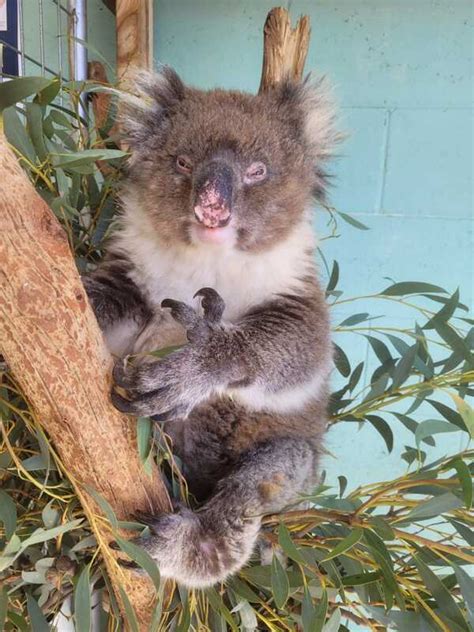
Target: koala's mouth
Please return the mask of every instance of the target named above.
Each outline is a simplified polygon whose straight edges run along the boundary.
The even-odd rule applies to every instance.
[[[231,247],[235,244],[236,238],[236,232],[231,220],[225,226],[209,227],[203,225],[196,222],[192,223],[190,232],[193,243],[201,243],[218,245]]]

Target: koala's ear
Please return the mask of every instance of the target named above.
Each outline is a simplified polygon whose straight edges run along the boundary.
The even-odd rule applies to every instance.
[[[308,75],[304,81],[298,83],[288,80],[283,82],[274,89],[270,95],[276,100],[278,109],[283,115],[286,121],[290,123],[294,134],[302,141],[308,159],[314,161],[314,168],[315,178],[314,191],[315,197],[323,201],[329,177],[325,170],[325,163],[333,157],[336,145],[345,137],[337,129],[337,112],[331,87],[325,77],[314,79]]]
[[[121,95],[121,105],[119,118],[121,133],[132,149],[138,146],[152,134],[157,134],[162,130],[171,111],[185,96],[186,88],[176,72],[168,66],[162,66],[159,72],[138,71],[133,78],[131,91]]]
[[[312,155],[316,160],[327,159],[332,156],[336,144],[343,138],[336,128],[336,107],[331,87],[325,77],[314,79],[308,75],[304,81],[298,83],[288,80],[277,87],[275,96],[282,107],[286,109],[291,121],[295,124],[307,143]]]

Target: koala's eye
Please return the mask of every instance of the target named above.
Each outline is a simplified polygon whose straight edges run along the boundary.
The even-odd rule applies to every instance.
[[[262,162],[253,162],[246,171],[244,177],[244,182],[247,184],[251,184],[263,181],[267,175],[267,169],[266,165]]]
[[[176,158],[176,167],[179,172],[185,174],[190,175],[193,170],[193,164],[191,160],[187,155],[181,155]]]

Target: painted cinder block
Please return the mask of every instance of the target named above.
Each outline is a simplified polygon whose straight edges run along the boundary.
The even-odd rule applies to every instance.
[[[373,213],[379,210],[385,158],[385,146],[387,134],[388,112],[382,108],[341,108],[339,128],[347,134],[345,140],[336,148],[337,158],[329,169],[333,175],[331,179],[332,186],[329,195],[330,204],[342,211],[348,213]]]
[[[424,109],[406,109],[393,112],[391,116],[384,191],[382,205],[383,212],[407,215],[436,216],[450,218],[471,218],[474,203],[473,162],[474,111],[469,109],[428,110]]]

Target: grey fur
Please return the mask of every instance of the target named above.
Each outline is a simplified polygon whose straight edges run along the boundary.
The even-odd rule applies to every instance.
[[[160,307],[155,281],[135,259],[131,242],[124,236],[111,244],[107,259],[86,282],[86,288],[104,332],[125,321],[131,322],[126,349],[149,350],[152,339],[167,347],[168,333],[187,344],[161,360],[128,365],[119,360],[114,370],[115,385],[126,391],[126,397],[115,388],[111,396],[116,407],[127,413],[150,416],[164,423],[183,462],[190,489],[203,506],[196,512],[184,507],[170,515],[142,517],[151,527],[151,536],[137,540],[157,562],[161,573],[191,587],[203,587],[224,579],[247,563],[257,541],[262,514],[280,511],[314,486],[326,419],[329,374],[332,366],[328,311],[315,273],[312,250],[300,245],[307,263],[294,288],[284,287],[227,319],[226,304],[231,296],[221,297],[214,288],[195,288],[185,301],[166,296]],[[128,200],[128,227],[133,226],[135,214],[129,200],[137,201],[136,222],[143,211],[159,234],[160,248],[188,248],[196,181],[175,171],[174,157],[185,149],[198,167],[212,159],[224,162],[235,183],[229,193],[238,237],[233,248],[259,258],[289,238],[295,225],[302,223],[313,192],[323,197],[326,175],[324,164],[336,139],[332,113],[321,84],[296,86],[289,82],[269,95],[254,96],[217,90],[206,93],[186,87],[169,68],[160,75],[140,78],[141,96],[128,101],[123,124],[132,149],[129,176],[122,189]],[[242,185],[246,165],[265,160],[269,176],[253,188]],[[189,303],[195,291],[201,302],[201,312]],[[245,297],[247,278],[235,290]]]

